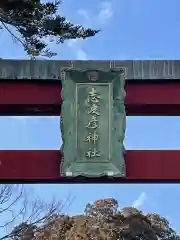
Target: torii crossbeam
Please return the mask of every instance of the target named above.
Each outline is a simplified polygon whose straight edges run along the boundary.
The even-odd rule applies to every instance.
[[[68,66],[69,61],[34,61],[0,60],[0,115],[42,115],[46,116],[51,115],[60,116],[62,99],[61,98],[61,83],[59,79],[61,68]],[[180,61],[115,61],[116,68],[120,66],[126,68],[126,98],[125,103],[127,116],[180,116]],[[63,182],[69,180],[59,177],[59,166],[60,152],[55,150],[0,150],[0,179],[16,179],[33,180],[37,179],[46,180],[51,180]],[[150,180],[180,180],[180,150],[130,150],[126,152],[125,159],[127,170],[127,177],[124,181],[129,180],[134,181],[139,180],[143,181]],[[83,64],[83,61],[75,61],[76,64]]]

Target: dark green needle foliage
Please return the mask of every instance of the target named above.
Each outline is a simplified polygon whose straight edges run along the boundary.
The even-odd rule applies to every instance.
[[[67,21],[65,17],[60,15],[59,11],[61,3],[60,1],[44,2],[44,3],[39,0],[0,0],[0,26],[1,30],[5,30],[9,32],[14,40],[19,41],[23,46],[28,55],[33,56],[31,57],[42,56],[51,57],[57,54],[53,52],[48,48],[48,42],[56,42],[57,44],[64,43],[65,40],[76,39],[85,39],[89,37],[95,36],[100,30],[94,30],[89,28],[85,28],[81,25],[75,25],[71,22]]]

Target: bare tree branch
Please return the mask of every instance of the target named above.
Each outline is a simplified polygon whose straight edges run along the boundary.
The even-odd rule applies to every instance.
[[[7,31],[11,36],[14,41],[14,39],[21,43],[24,47],[25,48],[26,47],[25,43],[12,32],[7,26],[4,22],[1,22],[2,25]]]
[[[32,201],[28,200],[28,195],[25,190],[23,185],[19,186],[13,185],[8,185],[0,184],[0,213],[1,223],[0,227],[5,229],[9,233],[4,235],[5,236],[0,237],[0,240],[9,239],[17,240],[23,238],[21,237],[25,235],[30,236],[34,236],[36,230],[40,228],[44,225],[48,224],[52,221],[55,216],[59,216],[63,211],[63,209],[70,206],[73,200],[70,194],[65,201],[61,200],[57,200],[54,198],[49,202],[45,202],[39,199],[36,199]],[[7,220],[3,222],[3,215],[5,214]],[[15,221],[17,223],[15,227],[14,226]]]

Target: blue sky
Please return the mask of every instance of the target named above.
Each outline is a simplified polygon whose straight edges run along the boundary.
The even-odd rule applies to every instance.
[[[180,6],[180,0],[113,0],[105,1],[101,0],[83,1],[65,0],[61,7],[60,12],[75,23],[94,28],[101,28],[102,32],[95,37],[84,41],[70,41],[62,45],[52,45],[52,50],[59,52],[55,59],[77,59],[81,60],[110,59],[179,59],[180,51],[180,27],[179,29],[180,16],[179,12]],[[33,190],[32,198],[38,196],[43,199],[49,199],[54,196],[61,199],[71,192],[75,199],[68,213],[72,214],[77,213],[82,213],[87,202],[104,197],[113,197],[119,200],[120,206],[134,205],[147,212],[156,212],[161,214],[166,217],[171,222],[173,227],[180,231],[179,222],[179,211],[180,184],[168,184],[158,185],[147,184],[111,185],[41,185],[39,184],[27,186]],[[0,149],[59,149],[61,143],[61,139],[59,131],[59,117],[0,117]],[[128,117],[125,143],[126,149],[180,149],[179,135],[180,131],[180,124],[179,117]],[[0,55],[2,58],[17,59],[28,59],[21,46],[17,43],[13,42],[6,32],[0,32]]]

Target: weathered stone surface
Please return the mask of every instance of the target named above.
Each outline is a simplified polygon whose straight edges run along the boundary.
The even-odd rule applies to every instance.
[[[88,79],[89,70],[72,70],[66,71],[65,77],[62,82],[63,88],[62,94],[63,102],[61,112],[61,127],[63,143],[61,151],[63,155],[63,159],[61,167],[61,174],[69,176],[75,176],[82,175],[87,177],[90,176],[100,176],[104,175],[119,176],[125,176],[124,149],[123,143],[125,130],[124,83],[125,85],[124,73],[120,71],[113,71],[107,68],[106,71],[90,72],[96,78]]]
[[[123,61],[119,60],[111,61],[77,61],[79,60],[73,61],[49,60],[0,60],[0,79],[21,79],[25,78],[30,79],[60,79],[60,73],[63,68],[70,68],[74,65],[74,68],[83,68],[81,69],[91,68],[108,69],[110,65],[113,68],[125,68],[125,73],[126,79],[180,79],[180,60],[129,60]]]

